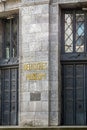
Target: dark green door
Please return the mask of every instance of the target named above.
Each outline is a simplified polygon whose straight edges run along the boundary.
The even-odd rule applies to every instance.
[[[0,113],[0,124],[3,125],[16,125],[18,122],[18,68],[16,67],[12,68],[3,68],[0,70],[1,78],[0,87],[1,91],[0,96],[1,99],[0,100],[1,105],[0,106],[1,106]]]
[[[87,95],[86,93],[87,87],[87,65],[85,64],[72,64],[70,65],[63,65],[63,89],[64,87],[63,91],[64,97],[63,96],[64,101],[63,99],[64,105],[64,124],[67,125],[86,125],[86,120],[87,116],[86,118],[87,104],[86,106],[87,98],[86,99]]]

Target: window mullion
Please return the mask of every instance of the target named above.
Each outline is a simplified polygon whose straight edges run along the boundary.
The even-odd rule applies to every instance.
[[[76,15],[75,14],[76,12],[74,10],[73,17],[73,52],[75,53],[76,41]]]
[[[17,15],[17,58],[19,55],[19,19]]]
[[[3,33],[2,37],[3,35],[3,39],[2,52],[2,58],[5,58],[6,57],[6,53],[5,48],[6,50],[6,45],[5,36],[6,38],[5,34],[5,30],[6,26],[5,22],[7,21],[3,20],[2,19],[3,27]]]
[[[83,36],[85,36],[84,40],[85,52],[87,52],[87,43],[86,45],[87,41],[87,13],[85,13],[85,26],[84,30],[85,28],[84,32],[85,30],[85,35]]]
[[[10,19],[10,59],[12,56],[12,19]]]

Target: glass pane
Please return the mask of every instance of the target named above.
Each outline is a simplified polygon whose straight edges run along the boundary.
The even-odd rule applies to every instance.
[[[73,20],[73,15],[71,14],[65,14],[65,52],[73,52],[73,22],[72,24]]]
[[[6,44],[5,49],[5,53],[7,60],[10,56],[10,20],[7,20],[6,22],[5,35],[5,46]]]
[[[76,14],[76,52],[84,52],[84,14]]]
[[[14,18],[12,22],[13,23],[12,26],[13,35],[12,36],[12,46],[13,44],[12,51],[12,57],[16,57],[17,55],[17,28],[18,30],[17,22],[17,18]]]

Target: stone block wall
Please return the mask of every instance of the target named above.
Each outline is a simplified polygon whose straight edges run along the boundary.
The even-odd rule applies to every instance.
[[[50,94],[49,103],[50,101],[49,106],[49,113],[50,125],[58,125],[58,5],[56,4],[57,5],[50,4],[50,12],[49,23],[50,29],[49,34],[50,32],[49,49],[49,55],[50,53],[49,60],[49,82],[50,80],[49,88]]]
[[[20,93],[24,95],[21,96],[21,104],[20,108],[23,108],[20,115],[21,115],[20,121],[22,122],[30,122],[31,124],[38,125],[52,125],[56,126],[61,124],[61,65],[60,61],[61,45],[61,7],[71,7],[75,5],[75,7],[80,4],[78,3],[83,1],[81,0],[72,0],[74,1],[68,0],[49,0],[51,1],[45,0],[41,0],[43,1],[37,0],[22,0],[23,6],[25,6],[21,8],[22,28],[22,47],[21,56],[22,54],[21,60],[21,83],[21,87],[20,91],[24,91]],[[25,72],[22,68],[23,68],[23,64],[29,62],[29,63],[40,62],[46,62],[48,67],[45,71],[45,72],[47,76],[45,80],[37,81],[26,81],[24,78],[28,72]],[[31,97],[31,94],[36,92],[40,92],[38,93],[41,94],[40,101],[30,101]],[[22,100],[23,97],[25,97],[24,94],[30,99],[25,98]],[[27,117],[26,121],[24,120],[26,117],[27,115]],[[85,0],[82,2],[86,2],[87,0]],[[42,72],[42,71],[43,70],[39,71]],[[24,108],[22,107],[25,106]],[[27,108],[27,113],[26,111]]]
[[[46,3],[43,4],[31,6],[33,5],[31,5],[27,7],[21,7],[20,11],[21,19],[21,35],[22,41],[19,46],[21,46],[20,53],[21,53],[20,60],[20,121],[19,121],[21,125],[26,126],[24,125],[31,126],[36,126],[43,125],[47,126],[49,122],[48,123],[49,117],[49,93],[49,50],[49,4],[44,4]],[[43,75],[41,79],[37,79],[31,76],[33,74],[38,74]],[[24,65],[25,67],[26,65],[30,65],[34,66],[32,70],[32,66],[31,69],[24,69]],[[44,69],[39,68],[34,69],[35,65],[36,67],[38,63],[39,67],[41,67],[42,64],[46,66],[45,67]]]

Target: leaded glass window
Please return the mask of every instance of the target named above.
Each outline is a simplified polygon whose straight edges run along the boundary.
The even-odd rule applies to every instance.
[[[65,52],[72,52],[73,50],[73,24],[72,26],[73,19],[73,15],[71,14],[65,14]]]
[[[77,52],[81,53],[85,51],[85,45],[86,47],[85,42],[85,12],[77,11],[70,11],[72,12],[67,11],[64,16],[64,52],[66,53],[70,53]]]
[[[5,33],[5,58],[8,59],[12,57],[17,57],[17,42],[18,28],[18,24],[17,17],[13,17],[12,19],[7,19],[5,23],[5,28],[6,26]]]
[[[84,52],[84,14],[76,14],[76,52]]]

